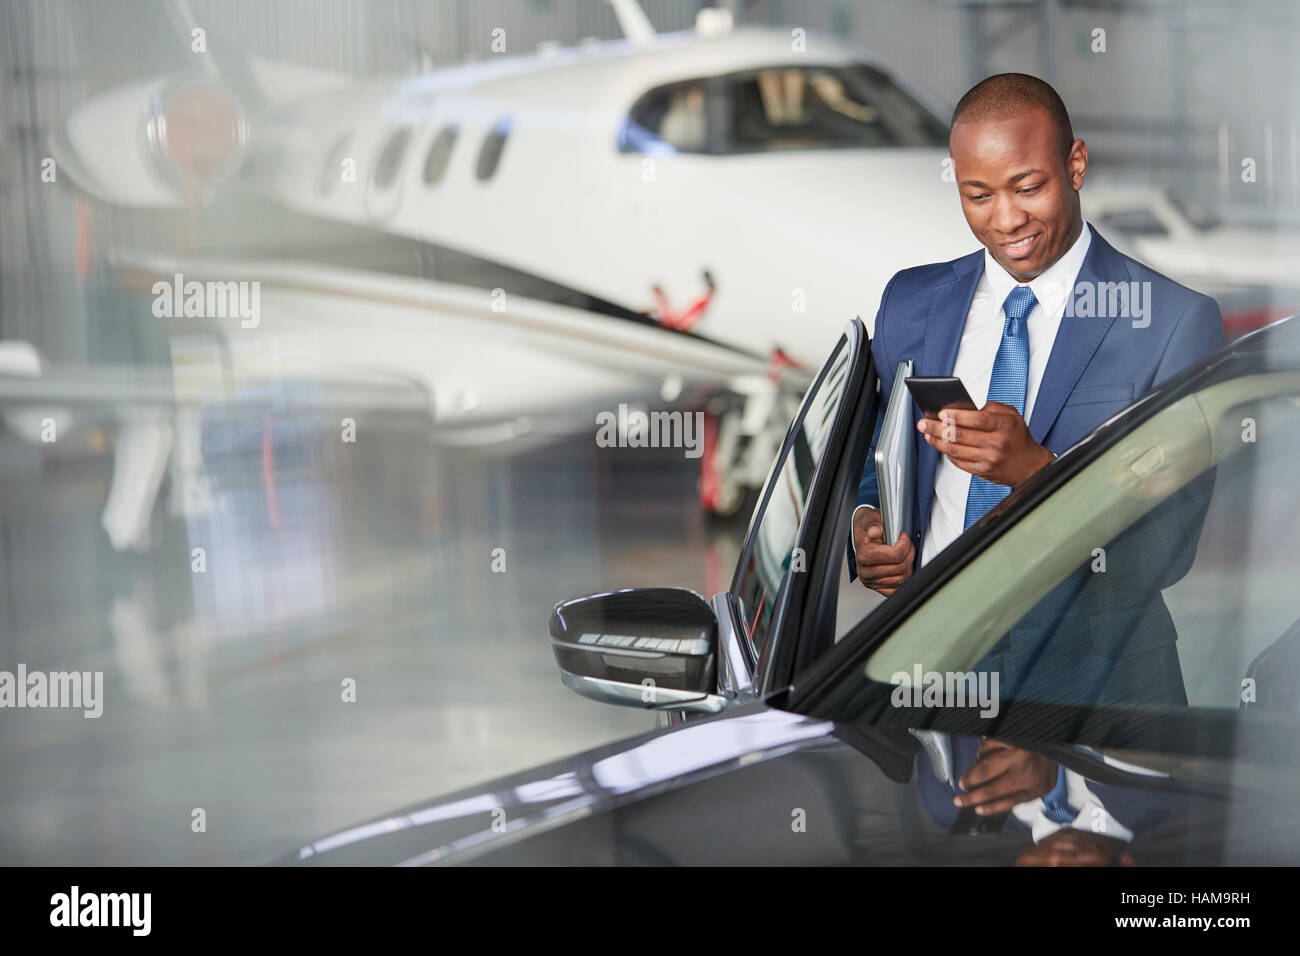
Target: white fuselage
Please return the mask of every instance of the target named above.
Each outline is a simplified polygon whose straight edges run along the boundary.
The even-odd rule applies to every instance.
[[[794,52],[788,35],[778,30],[740,30],[720,37],[664,36],[645,49],[619,42],[458,67],[394,83],[372,83],[299,101],[283,112],[289,130],[269,142],[278,155],[253,182],[257,188],[303,213],[372,227],[468,253],[640,312],[653,308],[652,285],[660,285],[670,303],[685,305],[703,293],[705,269],[717,282],[716,294],[693,332],[763,357],[777,347],[807,366],[816,366],[847,319],[859,314],[871,324],[882,288],[900,268],[957,257],[978,247],[961,217],[955,185],[943,181],[944,148],[834,148],[717,155],[620,152],[619,133],[632,105],[647,91],[671,83],[762,67],[852,64],[863,56],[838,43],[810,40],[806,51]],[[375,184],[376,163],[390,137],[404,126],[412,131],[397,174],[386,187]],[[438,133],[452,125],[458,129],[448,165],[436,185],[424,183],[425,158]],[[501,122],[510,124],[498,167],[487,181],[475,177],[482,143]],[[355,181],[323,184],[343,158],[355,160]]]

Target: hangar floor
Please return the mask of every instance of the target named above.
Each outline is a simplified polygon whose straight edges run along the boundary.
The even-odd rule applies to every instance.
[[[555,600],[622,585],[683,585],[709,595],[726,587],[742,528],[706,522],[694,500],[697,463],[670,449],[601,450],[587,437],[540,449],[492,455],[435,448],[418,429],[370,429],[352,448],[326,450],[301,420],[225,414],[195,425],[205,459],[201,483],[172,471],[153,513],[154,536],[141,550],[115,551],[99,522],[114,468],[112,451],[50,457],[8,436],[0,444],[0,669],[104,671],[103,715],[89,720],[78,710],[7,710],[0,714],[0,864],[240,864],[267,861],[312,836],[421,799],[651,728],[652,716],[583,700],[561,686],[545,634]],[[355,702],[344,702],[344,682],[355,681]]]

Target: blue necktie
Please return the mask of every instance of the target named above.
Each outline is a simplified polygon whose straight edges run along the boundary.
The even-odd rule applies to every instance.
[[[1078,815],[1077,811],[1070,809],[1068,801],[1068,790],[1064,768],[1058,766],[1058,777],[1056,785],[1051,792],[1043,796],[1046,816],[1055,823],[1063,824],[1074,821]]]
[[[1027,389],[1029,358],[1029,344],[1027,330],[1027,318],[1037,303],[1034,293],[1028,286],[1017,286],[1007,296],[1003,308],[1006,318],[1001,342],[994,361],[987,399],[1014,406],[1023,418]],[[963,529],[968,528],[997,504],[1010,494],[1010,487],[972,476],[968,492]]]

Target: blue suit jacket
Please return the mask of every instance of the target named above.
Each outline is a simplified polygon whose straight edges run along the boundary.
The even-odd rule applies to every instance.
[[[1063,317],[1038,393],[1028,426],[1035,441],[1058,455],[1159,382],[1224,346],[1223,322],[1217,303],[1121,254],[1092,229],[1091,244],[1075,283],[1150,282],[1149,324],[1136,328],[1134,318]],[[886,286],[876,319],[872,349],[880,379],[882,402],[891,392],[898,363],[911,358],[916,376],[951,376],[966,319],[983,269],[985,253],[981,250],[954,261],[917,267],[897,273]],[[915,545],[918,565],[929,523],[939,453],[916,434],[917,486],[911,520],[904,525]],[[881,410],[857,496],[857,504],[878,504],[879,497],[873,457],[883,415]],[[913,421],[921,416],[913,402]],[[857,577],[851,552],[850,571]]]

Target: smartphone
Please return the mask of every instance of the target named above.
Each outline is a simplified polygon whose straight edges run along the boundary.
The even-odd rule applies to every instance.
[[[975,410],[975,406],[960,378],[954,377],[906,377],[905,382],[925,417],[935,418],[942,408],[957,408]]]

